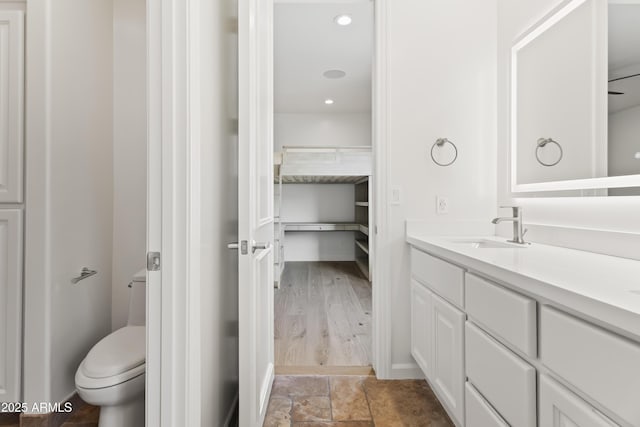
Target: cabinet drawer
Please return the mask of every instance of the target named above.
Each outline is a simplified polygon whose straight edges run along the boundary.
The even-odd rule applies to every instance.
[[[465,279],[465,307],[468,315],[481,324],[490,332],[503,339],[525,354],[533,358],[537,357],[537,326],[536,301],[515,292],[489,282],[476,276],[467,273]]]
[[[476,389],[468,382],[465,385],[466,417],[466,427],[509,427],[489,404],[484,399]]]
[[[640,407],[639,403],[640,389],[640,345],[631,341],[547,306],[541,308],[541,324],[540,353],[542,362],[550,369],[580,390],[632,425],[640,425]]]
[[[619,426],[610,420],[590,405],[568,390],[556,381],[545,375],[540,375],[540,385],[539,414],[541,426],[559,427],[568,426],[591,427],[617,427]]]
[[[463,307],[464,301],[463,297],[464,289],[464,270],[458,267],[418,250],[412,248],[411,253],[411,269],[413,277],[417,280],[425,284],[442,297],[459,307]]]
[[[536,427],[536,384],[535,369],[470,322],[466,322],[466,369],[468,379],[510,425],[521,427]]]

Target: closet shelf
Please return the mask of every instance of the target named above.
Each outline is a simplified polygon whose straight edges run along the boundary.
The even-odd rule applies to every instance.
[[[358,227],[358,231],[359,231],[364,234],[368,236],[369,236],[369,227],[361,224],[359,224]]]
[[[347,183],[354,184],[367,180],[373,169],[372,152],[369,146],[340,147],[335,146],[284,146],[282,152],[275,153],[274,178],[275,183],[294,184],[318,183],[333,184]]]
[[[365,240],[355,240],[356,244],[361,250],[367,254],[369,254],[368,242]]]
[[[284,222],[282,223],[285,232],[295,232],[316,231],[320,232],[331,231],[360,231],[361,225],[354,223],[335,222],[335,223],[324,222],[320,223],[303,223]]]
[[[367,207],[369,206],[369,202],[355,202],[355,204],[356,206]]]

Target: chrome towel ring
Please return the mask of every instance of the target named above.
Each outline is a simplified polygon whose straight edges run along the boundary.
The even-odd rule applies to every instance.
[[[563,150],[560,144],[556,141],[551,138],[539,138],[537,142],[536,151],[535,153],[537,161],[542,165],[546,167],[556,166],[563,158]],[[554,144],[558,147],[559,151],[559,155],[558,159],[554,162],[550,163],[546,163],[540,159],[539,154],[540,149],[545,147],[549,143]]]
[[[444,166],[443,167],[452,165],[456,160],[458,156],[458,151],[457,147],[453,142],[446,138],[438,138],[432,146],[430,153],[433,162],[440,166]],[[447,143],[453,147],[454,151],[454,155],[453,159],[449,162],[445,163],[440,162],[435,158],[434,153],[436,147],[442,148]]]

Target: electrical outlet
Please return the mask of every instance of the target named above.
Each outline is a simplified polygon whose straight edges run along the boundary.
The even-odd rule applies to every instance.
[[[441,196],[437,196],[436,199],[436,213],[441,215],[444,214],[448,214],[449,212],[449,198],[447,197]]]

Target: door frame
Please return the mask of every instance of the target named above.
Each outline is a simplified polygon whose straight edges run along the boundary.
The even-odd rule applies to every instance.
[[[372,331],[373,367],[379,379],[390,379],[394,377],[393,372],[391,348],[392,326],[392,312],[390,304],[392,300],[389,230],[389,173],[390,163],[388,111],[389,99],[388,70],[388,7],[390,0],[374,0],[374,49],[372,85],[373,96],[372,109],[374,167],[373,172],[374,215],[373,241],[372,322]]]
[[[198,24],[199,0],[163,0],[147,3],[148,144],[148,220],[148,251],[162,252],[162,270],[148,273],[147,382],[147,426],[200,425],[200,360],[199,253],[198,236],[200,228],[198,184],[200,141],[192,131],[198,129],[200,118],[198,114],[200,76],[198,72]],[[375,0],[373,88],[373,103],[372,107],[374,163],[373,191],[375,199],[373,241],[375,250],[373,264],[373,366],[379,378],[395,378],[391,354],[391,271],[389,261],[389,201],[388,82],[388,0]]]
[[[147,250],[162,253],[161,270],[147,273],[147,308],[146,426],[201,425],[200,304],[200,182],[200,122],[199,19],[199,7],[202,0],[163,0],[147,2],[147,61],[148,153]]]

